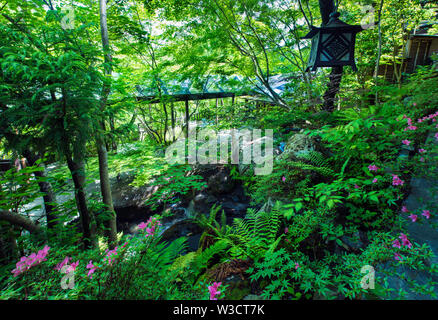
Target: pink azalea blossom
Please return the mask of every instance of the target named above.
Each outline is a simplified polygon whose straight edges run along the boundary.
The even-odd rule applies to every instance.
[[[375,177],[372,181],[372,183],[377,183],[378,181],[377,177],[376,179]]]
[[[141,222],[138,226],[139,229],[141,230],[147,227],[147,224],[145,222]]]
[[[108,265],[112,265],[112,264],[116,259],[118,252],[117,253],[118,248],[117,245],[114,249],[110,250],[106,249],[105,254],[106,252],[106,256],[103,260],[103,261],[108,263]]]
[[[360,188],[356,183],[354,186],[355,189],[360,189]]]
[[[286,181],[286,177],[284,175],[282,178],[283,183],[284,182]]]
[[[287,227],[284,229],[284,233],[287,234],[289,230],[288,231],[288,227]]]
[[[421,148],[417,151],[420,153],[422,153],[426,152],[426,150]]]
[[[422,215],[426,217],[426,219],[429,219],[430,217],[430,211],[428,210],[423,210],[422,213]]]
[[[97,268],[97,267],[93,265],[92,260],[90,260],[86,267],[88,269],[90,269],[87,274],[90,278],[91,279],[92,279],[92,275],[95,271]]]
[[[400,261],[402,260],[402,256],[400,254],[396,253],[394,255],[394,259]]]
[[[24,256],[20,258],[20,259],[16,264],[16,268],[10,272],[14,273],[14,277],[16,277],[20,274],[25,272],[31,268],[41,263],[42,262],[47,260],[46,257],[50,249],[50,247],[46,245],[45,245],[43,249],[38,251],[37,253],[31,253],[28,257]]]
[[[411,141],[404,139],[406,140],[402,140],[402,143],[406,145],[410,145]]]
[[[399,239],[400,238],[402,240],[407,240],[407,237],[404,233],[400,233]]]
[[[418,217],[417,215],[412,214],[408,216],[412,221],[412,222],[416,222],[416,221]]]
[[[298,262],[296,262],[295,265],[295,270],[298,270],[299,266],[300,267]]]
[[[402,211],[404,213],[408,213],[409,211],[406,206],[402,206],[401,212]]]
[[[58,264],[56,265],[54,269],[58,271],[61,271],[62,267],[67,264],[69,263],[70,259],[71,258],[67,256],[65,259]]]
[[[156,218],[154,217],[150,217],[146,223],[144,222],[140,223],[138,226],[140,230],[146,229],[146,237],[153,236],[155,233],[157,227],[161,226],[161,222]]]
[[[218,288],[221,284],[221,282],[215,282],[210,286],[208,286],[208,288],[210,295],[210,300],[217,300],[217,297],[215,297],[221,294],[221,293],[222,292],[218,291]]]
[[[399,237],[402,241],[402,245],[407,247],[412,248],[412,244],[411,243],[407,238],[407,236],[403,233],[401,233]]]
[[[401,248],[401,244],[400,244],[399,240],[395,239],[397,240],[394,240],[393,245],[393,247],[397,248]]]
[[[397,175],[393,175],[393,184],[394,186],[403,185],[404,183],[404,181],[400,179]]]
[[[79,260],[73,263],[69,266],[67,267],[66,272],[67,273],[74,272],[79,264]]]
[[[369,171],[377,171],[380,169],[375,165],[372,165],[368,166]]]

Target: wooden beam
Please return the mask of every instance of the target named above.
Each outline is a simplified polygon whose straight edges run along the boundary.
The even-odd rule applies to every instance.
[[[233,97],[237,94],[229,92],[218,92],[214,93],[209,93],[187,94],[167,95],[163,95],[161,100],[155,96],[136,96],[137,101],[145,101],[152,104],[159,103],[163,101],[171,101],[175,102],[180,101],[194,101],[221,98]],[[248,93],[242,93],[241,95],[248,95]]]

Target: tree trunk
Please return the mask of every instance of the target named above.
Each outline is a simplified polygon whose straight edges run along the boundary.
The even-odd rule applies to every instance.
[[[85,167],[84,162],[82,159],[78,161],[73,160],[70,155],[66,155],[68,167],[71,173],[75,188],[75,197],[79,213],[80,213],[82,229],[84,240],[84,245],[85,249],[88,249],[95,245],[95,239],[94,228],[92,228],[91,223],[92,222],[91,215],[88,208],[87,203],[85,191]]]
[[[335,7],[334,0],[319,0],[320,12],[322,20],[322,25],[327,25],[330,19],[330,14],[333,13],[336,8]]]
[[[185,100],[185,110],[186,132],[185,131],[186,138],[188,141],[189,131],[189,122],[190,118],[189,109],[189,104],[188,100]]]
[[[97,132],[96,142],[98,153],[101,194],[109,216],[105,223],[106,233],[108,240],[108,244],[111,249],[115,247],[117,243],[117,239],[116,216],[113,205],[111,189],[108,171],[108,154],[103,135],[102,133]],[[103,46],[105,65],[104,72],[106,76],[111,77],[112,73],[112,57],[110,51],[107,21],[107,13],[106,0],[99,0],[99,6],[102,48]],[[104,83],[101,99],[101,111],[105,110],[107,101],[111,88],[109,84]]]
[[[37,179],[40,191],[44,194],[43,197],[46,216],[47,224],[48,229],[52,230],[59,225],[58,217],[56,214],[55,209],[56,197],[51,186],[50,182],[46,181],[46,175],[44,171],[35,171],[34,174]],[[30,166],[34,166],[40,157],[34,154],[30,150],[26,150],[22,153],[26,158]]]
[[[381,0],[379,8],[378,19],[378,48],[377,53],[376,64],[374,74],[375,84],[377,87],[379,69],[381,56],[382,54],[382,36],[381,23],[381,19],[384,2],[384,0]],[[378,103],[378,92],[376,89],[375,98],[375,105],[379,104]]]
[[[343,66],[338,66],[336,67],[332,67],[331,72],[329,76],[329,81],[327,89],[323,97],[324,97],[323,110],[333,112],[336,101],[336,97],[339,91],[343,73]],[[335,5],[333,0],[319,0],[320,10],[321,15],[322,19],[322,25],[327,25],[330,19],[330,14],[336,10]]]
[[[174,104],[175,103],[171,102],[171,121],[172,137],[172,142],[176,141],[175,140],[175,129],[176,125],[175,120],[175,109]]]
[[[102,198],[107,210],[107,215],[109,215],[105,217],[105,232],[108,239],[109,244],[110,248],[114,248],[117,244],[117,233],[116,216],[113,204],[108,168],[108,155],[104,141],[101,134],[96,139],[96,144],[98,151],[99,166],[100,184]]]
[[[115,153],[117,153],[117,144],[116,140],[114,136],[111,136],[111,145],[112,143],[111,150]],[[111,132],[114,132],[115,130],[115,124],[114,117],[112,116],[109,117],[110,128]],[[108,151],[108,148],[107,149]]]
[[[0,210],[0,220],[3,220],[8,222],[15,226],[17,226],[21,227],[33,234],[41,233],[42,231],[41,227],[33,222],[33,221],[21,215],[16,213],[12,213],[8,211],[2,210]]]
[[[331,112],[334,110],[335,106],[337,100],[336,97],[339,91],[343,73],[343,66],[339,66],[335,67],[332,67],[331,73],[329,76],[329,81],[327,89],[323,97],[324,98],[323,109],[324,110]]]

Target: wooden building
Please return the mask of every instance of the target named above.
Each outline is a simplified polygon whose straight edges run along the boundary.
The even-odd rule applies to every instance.
[[[433,55],[438,56],[438,34],[428,34],[428,31],[432,24],[422,24],[410,34],[406,44],[406,47],[402,57],[399,57],[399,60],[396,64],[397,71],[401,71],[402,73],[409,74],[414,73],[418,66],[431,65],[433,62],[432,57]],[[393,61],[382,61],[379,70],[379,76],[383,76],[385,80],[392,83],[397,81],[397,79],[394,70],[394,65]]]

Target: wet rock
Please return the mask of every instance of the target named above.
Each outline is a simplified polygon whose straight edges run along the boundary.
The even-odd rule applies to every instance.
[[[346,247],[347,250],[359,253],[361,248],[362,250],[365,246],[365,242],[362,240],[364,236],[362,232],[358,230],[352,237],[346,236],[344,236],[340,238],[343,243]]]
[[[306,135],[304,134],[298,133],[291,136],[286,143],[284,151],[279,157],[285,159],[296,158],[303,154],[308,153],[311,151],[318,151],[319,147],[317,138]]]
[[[230,172],[228,168],[223,167],[218,170],[218,172],[208,178],[208,186],[211,191],[212,195],[218,195],[226,193],[229,193],[233,189],[235,185],[235,181],[230,177]]]
[[[189,251],[196,251],[199,246],[199,240],[201,236],[202,232],[201,227],[197,224],[190,220],[181,220],[183,221],[178,221],[174,223],[169,227],[163,231],[162,236],[162,241],[166,241],[170,242],[175,240],[181,237],[187,237],[188,239]]]

